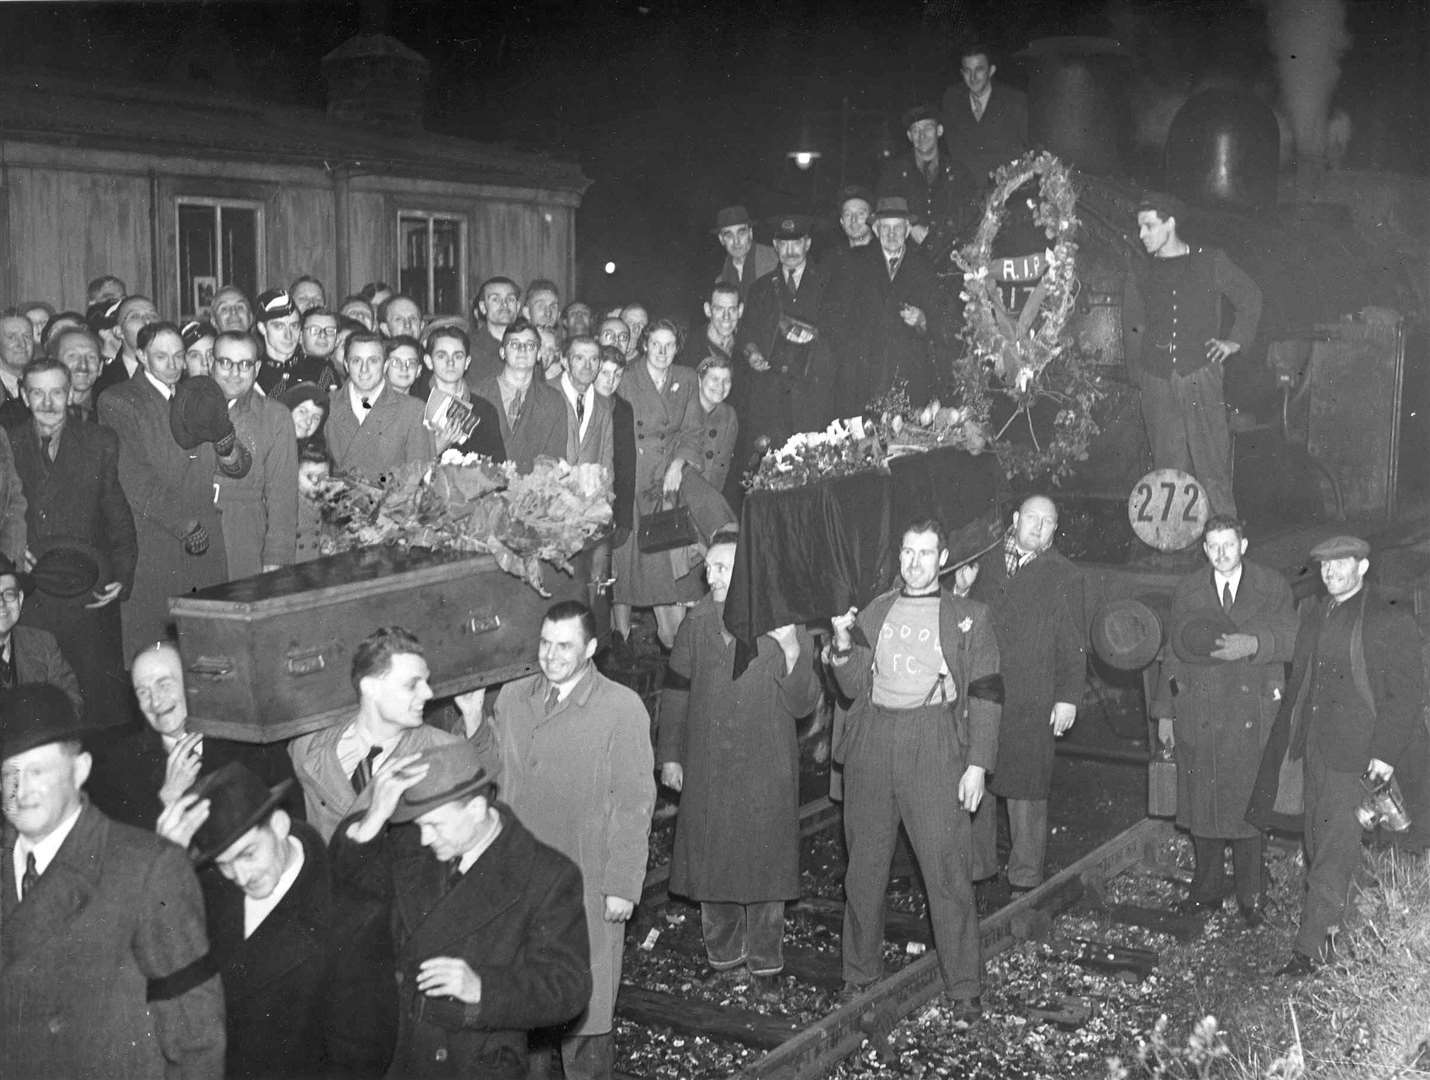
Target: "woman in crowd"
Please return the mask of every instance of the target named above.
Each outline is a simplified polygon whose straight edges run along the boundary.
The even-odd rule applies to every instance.
[[[292,414],[296,438],[300,454],[306,446],[324,444],[322,429],[326,418],[329,404],[329,396],[314,383],[306,382],[291,386],[279,400]]]

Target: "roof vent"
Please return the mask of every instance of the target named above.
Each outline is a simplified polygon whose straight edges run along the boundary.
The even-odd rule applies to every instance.
[[[426,59],[394,38],[384,34],[358,34],[322,58],[322,71],[327,87],[327,113],[335,120],[387,128],[421,129],[431,65]]]

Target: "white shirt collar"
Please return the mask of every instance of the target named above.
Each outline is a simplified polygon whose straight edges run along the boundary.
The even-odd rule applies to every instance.
[[[351,380],[347,384],[349,389],[350,403],[353,411],[360,423],[364,420],[385,387],[385,382],[379,384],[375,390],[365,394],[358,390]],[[363,408],[362,402],[365,397],[371,404],[368,409]]]
[[[156,379],[146,368],[143,371],[144,376],[166,399],[171,400],[173,396],[173,388]]]
[[[271,894],[262,900],[254,899],[244,894],[244,938],[249,938],[278,905],[290,890],[303,868],[305,856],[301,843],[290,834],[286,839],[292,857]]]
[[[1218,599],[1221,596],[1223,585],[1230,583],[1233,600],[1238,595],[1240,582],[1243,570],[1243,564],[1239,564],[1231,576],[1225,576],[1214,570],[1214,581]]]
[[[374,744],[361,729],[358,722],[354,719],[339,736],[336,751],[343,773],[350,776],[361,760],[366,757],[373,746],[377,746],[381,751],[373,763],[374,769],[392,752],[401,737],[400,733],[386,743]]]
[[[502,831],[502,823],[499,815],[496,820],[496,824],[491,833],[471,849],[459,857],[458,864],[461,873],[465,874],[495,841]]]
[[[64,842],[72,831],[83,809],[83,802],[46,837],[33,844],[23,836],[18,836],[13,853],[15,882],[18,896],[20,892],[28,854],[34,853],[37,872],[43,875],[53,861]]]
[[[969,98],[971,103],[975,102],[985,111],[991,95],[992,85],[990,80],[989,85],[981,95],[969,91]]]

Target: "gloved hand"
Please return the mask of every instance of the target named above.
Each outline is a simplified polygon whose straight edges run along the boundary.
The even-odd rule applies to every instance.
[[[170,429],[177,443],[184,449],[192,449],[205,441],[213,443],[219,456],[225,457],[233,452],[235,441],[235,430],[229,415],[227,400],[222,390],[210,376],[192,376],[179,382],[170,405]]]
[[[195,557],[204,555],[210,547],[210,537],[206,529],[202,524],[196,523],[183,540],[184,548],[187,554]]]

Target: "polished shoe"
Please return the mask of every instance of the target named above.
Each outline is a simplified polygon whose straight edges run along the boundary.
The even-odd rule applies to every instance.
[[[981,999],[977,996],[960,999],[949,999],[945,994],[945,999],[948,1003],[951,1021],[955,1024],[962,1025],[971,1025],[979,1020],[982,1015]]]
[[[1302,953],[1293,951],[1290,960],[1275,973],[1278,977],[1291,978],[1302,978],[1313,974],[1316,969],[1316,964],[1311,958]]]
[[[750,979],[750,989],[752,994],[756,999],[768,1003],[776,1003],[782,999],[782,986],[779,974],[753,974]]]

